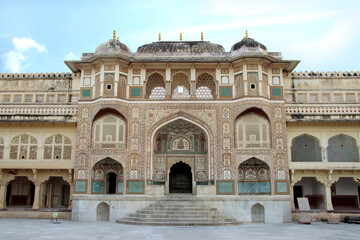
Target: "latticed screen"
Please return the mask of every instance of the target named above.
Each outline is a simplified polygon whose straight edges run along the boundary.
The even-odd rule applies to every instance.
[[[121,118],[109,115],[100,119],[95,123],[94,128],[94,148],[125,148],[125,121]]]
[[[165,97],[166,93],[165,88],[161,87],[156,87],[151,90],[151,95],[150,93],[149,99],[165,99]]]
[[[72,151],[72,147],[70,138],[67,137],[59,134],[52,136],[45,139],[44,152],[44,159],[71,159]]]
[[[175,99],[189,99],[190,97],[189,91],[186,87],[182,86],[177,86],[173,92],[172,98]]]
[[[146,86],[146,97],[150,99],[165,99],[165,83],[161,74],[157,73],[152,73],[148,78]]]
[[[254,113],[250,113],[242,117],[237,121],[236,125],[236,129],[237,137],[236,135],[237,143],[237,148],[269,148],[269,124],[268,120]]]
[[[203,86],[196,89],[196,98],[199,99],[213,99],[213,96],[211,90],[207,87]]]
[[[10,150],[10,159],[30,159],[32,160],[37,159],[37,141],[34,137],[25,134],[18,136],[14,137],[11,141]]]
[[[215,98],[216,94],[216,85],[214,79],[212,75],[208,73],[204,73],[199,76],[197,81],[196,84],[196,98],[203,99],[211,99]]]
[[[172,84],[171,82],[171,87],[172,99],[189,99],[190,97],[190,85],[189,78],[186,74],[182,73],[178,73],[173,76]]]

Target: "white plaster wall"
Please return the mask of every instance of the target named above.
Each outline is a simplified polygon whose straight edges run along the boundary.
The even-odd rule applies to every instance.
[[[304,177],[303,179],[294,185],[298,186],[302,186],[303,188],[303,196],[310,195],[324,195],[325,193],[325,191],[323,185],[318,182],[317,182],[315,178],[308,177]]]
[[[215,207],[220,211],[227,213],[241,222],[250,223],[251,221],[251,207],[257,203],[258,203],[264,206],[265,214],[265,223],[282,223],[291,221],[291,201],[290,196],[217,196],[197,197],[195,201],[201,201],[207,205],[213,207]],[[73,195],[72,216],[72,221],[96,221],[96,210],[99,203],[104,202],[110,206],[110,221],[114,221],[128,214],[133,213],[140,209],[144,208],[158,201],[165,200],[166,196],[162,198],[161,197],[141,196],[120,196],[98,195],[82,195],[78,197],[79,195]]]
[[[336,189],[336,195],[358,195],[358,188],[359,184],[358,184],[353,181],[353,178],[340,178],[338,182],[335,183]]]

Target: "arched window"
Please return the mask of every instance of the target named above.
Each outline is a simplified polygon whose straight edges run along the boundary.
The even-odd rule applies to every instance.
[[[124,170],[122,164],[115,160],[107,158],[95,163],[92,170],[92,193],[103,194],[123,194],[123,184]]]
[[[165,83],[162,75],[158,73],[152,73],[148,78],[146,85],[146,97],[150,99],[165,99]]]
[[[236,143],[237,148],[266,148],[270,147],[270,142],[269,137],[270,139],[269,128],[270,128],[269,121],[265,118],[255,113],[249,113],[237,119],[236,126]]]
[[[66,160],[71,159],[72,151],[72,147],[70,138],[67,137],[59,134],[56,135],[52,136],[51,136],[45,139],[44,150],[44,159],[64,159]]]
[[[201,99],[212,99],[216,97],[216,85],[214,79],[212,75],[208,73],[202,73],[198,78],[196,82],[196,98]]]
[[[291,160],[294,162],[322,162],[321,149],[319,142],[315,137],[305,134],[302,135],[297,137],[292,140],[291,153]]]
[[[355,138],[343,134],[339,134],[329,139],[327,150],[328,161],[331,162],[359,162],[359,152],[358,147],[357,147]]]
[[[250,158],[252,159],[247,160],[239,165],[238,170],[238,190],[239,194],[270,194],[270,179],[271,181],[270,173],[270,169],[268,165],[264,162],[260,160],[255,158]]]
[[[125,99],[126,97],[126,80],[124,76],[120,76],[118,84],[117,96],[122,99]]]
[[[171,88],[172,98],[175,99],[189,99],[190,97],[190,86],[189,77],[184,73],[183,73],[179,72],[181,73],[176,73],[173,77],[172,83],[171,84]]]
[[[104,88],[103,95],[106,97],[113,97],[114,95],[114,83],[115,85],[114,75],[111,73],[106,73],[104,79]]]
[[[248,92],[248,96],[257,96],[259,95],[258,82],[258,78],[257,73],[248,73],[248,87],[247,85]]]
[[[97,120],[94,124],[94,148],[125,148],[125,144],[126,124],[122,118],[109,114]]]
[[[37,159],[37,140],[33,137],[26,134],[25,134],[14,137],[11,141],[10,150],[10,159],[22,159],[26,160],[28,159],[33,160]]]

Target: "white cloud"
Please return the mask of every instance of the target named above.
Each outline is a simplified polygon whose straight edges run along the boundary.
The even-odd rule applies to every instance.
[[[13,38],[12,41],[14,45],[14,50],[12,50],[2,55],[1,58],[4,64],[4,69],[14,73],[19,73],[25,68],[32,64],[31,63],[27,62],[28,56],[24,53],[31,49],[35,49],[39,52],[47,52],[45,45],[41,45],[39,44],[34,40],[30,38],[22,37],[24,38]]]
[[[13,38],[12,40],[14,44],[15,50],[19,52],[23,52],[27,51],[31,48],[35,48],[38,52],[45,52],[47,51],[45,45],[41,45],[39,44],[34,40],[30,38],[22,37],[24,38]]]
[[[2,56],[2,57],[4,64],[4,68],[9,70],[14,73],[16,72],[20,72],[21,68],[21,64],[26,60],[26,58],[22,53],[14,51],[10,51],[6,53]]]
[[[78,59],[78,56],[77,58],[73,52],[69,52],[65,57],[65,60],[74,60]]]

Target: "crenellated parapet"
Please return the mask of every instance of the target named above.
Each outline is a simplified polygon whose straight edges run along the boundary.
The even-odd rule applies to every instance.
[[[61,78],[62,79],[66,78],[68,79],[72,79],[72,73],[69,72],[65,73],[64,72],[60,73],[55,73],[51,72],[53,73],[0,73],[0,79],[57,79]]]
[[[322,71],[323,72],[315,71],[317,72],[312,71],[308,71],[302,72],[303,71],[296,72],[298,71],[294,71],[291,76],[293,77],[291,78],[328,78],[330,77],[335,78],[359,77],[360,75],[360,71],[343,71],[345,72],[339,71],[330,71],[326,72]]]

